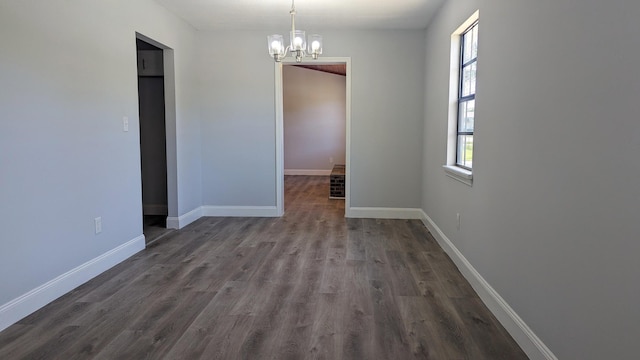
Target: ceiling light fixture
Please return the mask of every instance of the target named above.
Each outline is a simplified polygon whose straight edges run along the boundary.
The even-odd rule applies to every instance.
[[[322,52],[322,36],[316,34],[310,35],[307,42],[305,38],[305,31],[295,29],[295,17],[296,13],[295,6],[295,0],[292,0],[292,4],[290,12],[291,20],[290,45],[285,48],[283,36],[277,34],[268,36],[268,42],[269,54],[273,57],[276,62],[280,62],[284,58],[290,53],[295,56],[296,62],[302,62],[303,57],[306,55],[305,49],[311,55],[313,59],[317,59]]]

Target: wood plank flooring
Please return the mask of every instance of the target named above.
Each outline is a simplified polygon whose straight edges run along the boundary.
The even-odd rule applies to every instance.
[[[285,216],[281,218],[203,218],[150,244],[147,249],[67,294],[0,333],[0,359],[415,359],[526,359],[525,355],[482,303],[451,261],[420,222],[410,220],[344,219],[344,200],[328,200],[329,177],[287,176],[285,180]]]
[[[145,241],[147,246],[153,242],[174,231],[174,230],[166,228],[166,215],[143,215],[143,233],[145,236]]]

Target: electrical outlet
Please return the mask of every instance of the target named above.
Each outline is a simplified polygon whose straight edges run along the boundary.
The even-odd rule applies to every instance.
[[[94,219],[95,230],[95,234],[98,234],[102,232],[102,221],[101,217],[98,217]]]
[[[123,130],[124,132],[128,132],[129,130],[129,118],[126,116],[124,116],[123,119]]]
[[[457,213],[457,230],[460,230],[461,226],[461,217],[459,213]]]
[[[330,163],[334,163],[334,158],[332,157],[330,157],[329,160]]]

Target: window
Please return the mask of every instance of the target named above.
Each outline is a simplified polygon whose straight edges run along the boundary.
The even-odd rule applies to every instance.
[[[471,170],[473,165],[473,146],[476,80],[478,36],[478,21],[466,30],[461,36],[460,47],[460,65],[458,106],[457,127],[456,165]]]
[[[452,33],[451,40],[449,103],[447,153],[447,163],[443,166],[447,176],[471,186],[473,178],[472,172],[474,159],[474,138],[476,98],[476,80],[478,49],[478,31],[479,11],[477,11]]]

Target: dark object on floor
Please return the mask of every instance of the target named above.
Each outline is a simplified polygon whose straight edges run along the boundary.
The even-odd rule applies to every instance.
[[[345,165],[339,165],[335,164],[330,175],[330,193],[329,197],[332,199],[345,199]]]

